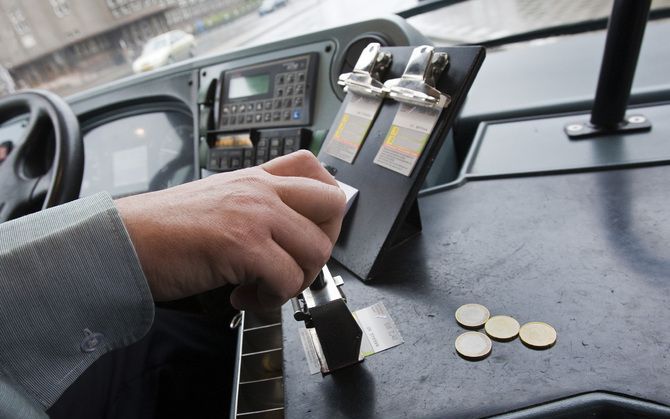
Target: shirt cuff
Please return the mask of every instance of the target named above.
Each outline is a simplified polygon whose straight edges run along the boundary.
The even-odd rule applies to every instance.
[[[0,225],[0,372],[46,408],[50,407],[87,367],[105,353],[135,343],[148,332],[153,322],[154,306],[151,293],[129,236],[110,196],[104,192],[8,222]]]

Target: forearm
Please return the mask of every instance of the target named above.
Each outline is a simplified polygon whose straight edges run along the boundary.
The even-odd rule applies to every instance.
[[[128,235],[110,197],[100,194],[0,225],[0,373],[21,387],[24,392],[46,407],[50,406],[71,383],[91,364],[102,355],[112,350],[129,345],[142,337],[149,329],[153,320],[153,304],[152,297]]]

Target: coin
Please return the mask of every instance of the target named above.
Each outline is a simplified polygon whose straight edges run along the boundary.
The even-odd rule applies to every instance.
[[[513,318],[509,316],[500,315],[491,317],[485,324],[485,330],[487,335],[492,338],[501,341],[506,341],[513,340],[518,335],[520,327],[518,322]]]
[[[482,305],[478,304],[466,304],[461,306],[456,310],[455,317],[458,324],[465,328],[473,329],[477,329],[483,326],[489,318],[490,314],[488,309]]]
[[[520,340],[526,345],[535,349],[545,349],[553,346],[557,339],[557,334],[555,329],[547,323],[539,322],[530,322],[525,324],[520,328],[519,333]]]
[[[492,342],[485,334],[478,332],[465,332],[457,337],[455,343],[455,348],[459,355],[468,360],[482,360],[490,354],[492,346]]]

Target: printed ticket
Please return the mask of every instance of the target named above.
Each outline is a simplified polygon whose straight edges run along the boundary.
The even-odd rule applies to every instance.
[[[384,141],[373,162],[374,163],[409,177],[422,153],[443,108],[429,108],[405,104],[401,104]]]
[[[355,93],[349,92],[347,96],[347,104],[341,117],[329,132],[326,142],[326,152],[332,156],[351,164],[354,160],[361,146],[364,141],[380,107],[382,101],[378,98],[359,95]]]
[[[372,355],[404,343],[404,341],[395,323],[391,317],[388,311],[381,301],[371,306],[354,312],[354,316],[359,324],[364,333],[365,337],[361,346],[361,353],[365,356]]]

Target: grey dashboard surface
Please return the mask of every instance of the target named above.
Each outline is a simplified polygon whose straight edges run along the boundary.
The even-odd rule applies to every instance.
[[[310,375],[297,331],[303,324],[293,320],[290,307],[284,308],[284,333],[286,417],[372,418],[427,417],[473,418],[499,414],[597,390],[624,395],[666,406],[662,411],[668,416],[670,401],[670,329],[666,326],[670,313],[670,259],[665,245],[670,233],[667,179],[670,166],[613,171],[521,178],[470,181],[457,188],[419,198],[424,228],[421,234],[391,253],[378,281],[365,285],[343,269],[332,266],[331,270],[344,276],[344,290],[352,311],[383,301],[398,327],[406,343],[368,358],[361,364],[325,377]],[[460,305],[473,302],[484,304],[494,314],[509,314],[521,322],[546,321],[558,330],[557,345],[542,352],[524,347],[518,339],[507,343],[495,342],[490,357],[475,363],[457,357],[453,340],[464,331],[454,321],[454,312]]]
[[[572,140],[564,133],[564,127],[574,123],[588,122],[589,114],[573,114],[550,117],[540,117],[516,120],[493,121],[481,123],[465,167],[465,174],[469,177],[495,177],[543,172],[561,172],[630,165],[639,165],[670,161],[670,144],[667,140],[670,136],[670,106],[666,104],[658,104],[654,106],[630,107],[627,114],[645,118],[652,123],[652,128],[649,132],[620,133],[606,137],[594,137],[576,140]]]
[[[512,118],[524,116],[577,111],[590,109],[595,91],[605,42],[605,30],[581,35],[561,37],[518,45],[511,45],[500,51],[491,50],[471,90],[461,116],[462,122]],[[646,29],[632,91],[631,104],[670,99],[670,50],[666,42],[670,35],[670,21],[649,22]]]

